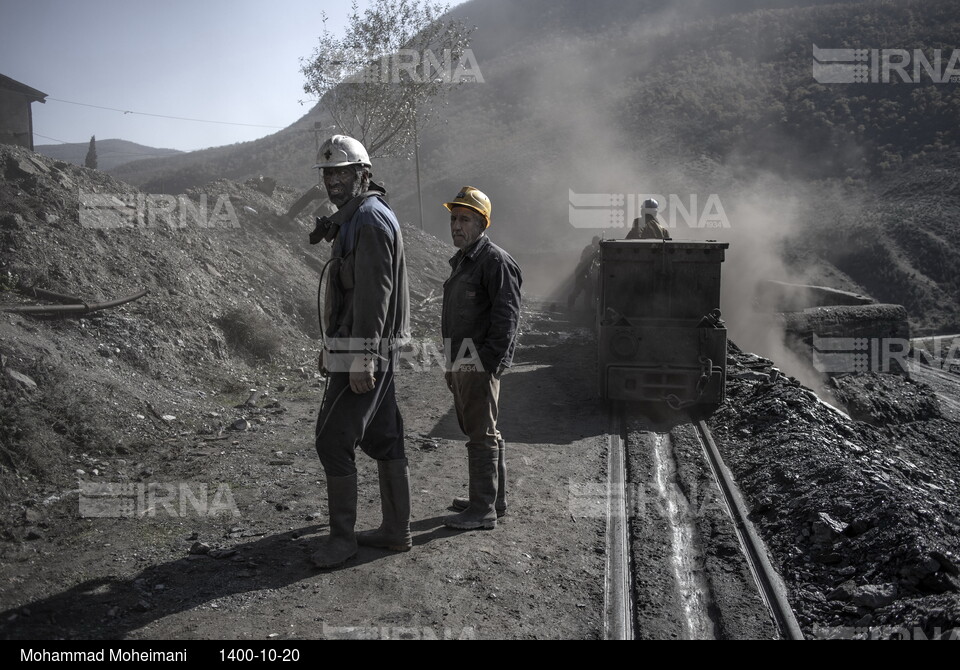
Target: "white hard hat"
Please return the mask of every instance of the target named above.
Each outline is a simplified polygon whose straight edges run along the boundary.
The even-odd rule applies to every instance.
[[[654,199],[651,198],[644,201],[641,206],[641,215],[651,214],[656,216],[659,210],[659,203]]]
[[[317,154],[317,163],[313,168],[331,168],[358,164],[371,168],[370,160],[366,150],[358,140],[344,135],[334,135],[323,143]]]

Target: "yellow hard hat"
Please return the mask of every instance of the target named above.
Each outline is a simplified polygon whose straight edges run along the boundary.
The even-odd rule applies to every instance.
[[[470,186],[464,186],[460,190],[454,200],[443,204],[450,211],[455,207],[466,207],[480,213],[486,220],[486,227],[490,226],[491,203],[488,197],[482,191]]]

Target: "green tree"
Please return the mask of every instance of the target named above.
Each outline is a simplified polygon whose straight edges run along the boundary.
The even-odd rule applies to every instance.
[[[437,103],[454,87],[469,78],[483,78],[468,46],[471,32],[461,21],[441,19],[449,7],[420,0],[374,0],[361,16],[354,0],[345,35],[337,37],[325,28],[312,55],[301,60],[301,71],[305,77],[304,92],[317,98],[340,132],[358,139],[372,156],[396,155],[404,151],[433,117],[436,108],[427,102]]]
[[[96,149],[95,136],[92,136],[90,141],[88,150],[85,159],[84,166],[88,168],[97,169],[98,166],[97,161],[97,154]]]

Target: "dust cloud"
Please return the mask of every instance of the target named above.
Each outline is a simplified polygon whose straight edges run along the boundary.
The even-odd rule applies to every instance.
[[[803,218],[810,198],[808,187],[783,181],[771,175],[767,175],[732,193],[726,200],[730,228],[723,231],[722,239],[730,244],[722,270],[721,310],[728,329],[728,337],[743,350],[771,359],[785,373],[795,377],[822,396],[822,379],[812,366],[812,358],[805,358],[787,346],[783,323],[774,312],[766,311],[757,301],[758,284],[766,279],[800,284],[805,278],[783,261],[782,249],[801,234]]]
[[[501,32],[494,40],[498,48],[477,49],[478,62],[487,81],[483,86],[465,87],[452,97],[443,132],[425,146],[422,159],[431,177],[424,193],[427,229],[446,241],[449,235],[438,204],[466,183],[484,190],[494,203],[490,239],[507,249],[523,267],[525,294],[565,304],[581,252],[594,236],[622,240],[645,197],[659,197],[663,219],[675,240],[718,240],[731,244],[723,270],[722,310],[732,338],[741,348],[775,360],[782,370],[812,385],[816,378],[809,362],[784,347],[782,327],[775,316],[757,311],[754,296],[759,281],[774,280],[802,283],[809,278],[787,267],[780,252],[802,234],[815,198],[804,181],[791,182],[739,160],[736,148],[726,156],[707,155],[685,140],[689,130],[679,120],[649,117],[637,105],[635,80],[663,64],[655,42],[703,19],[701,2],[644,2],[644,9],[606,15],[599,9],[585,22],[570,24],[568,14],[590,11],[562,2],[545,17],[532,17],[524,5],[505,4],[491,20]],[[796,163],[785,142],[771,162],[787,158]],[[723,3],[711,3],[710,14],[724,14]],[[563,24],[545,29],[533,20]],[[751,4],[732,2],[729,11]],[[584,225],[584,215],[593,214],[592,224]],[[681,84],[669,95],[684,95]]]

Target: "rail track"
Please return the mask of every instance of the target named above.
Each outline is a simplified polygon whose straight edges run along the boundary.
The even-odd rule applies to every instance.
[[[657,489],[667,497],[658,505],[659,521],[665,524],[671,550],[672,578],[676,582],[674,590],[680,602],[676,609],[683,611],[685,637],[693,639],[711,639],[719,636],[709,614],[712,606],[709,588],[699,574],[703,561],[693,537],[696,533],[689,520],[697,511],[690,509],[696,503],[668,493],[672,485],[665,481],[678,466],[672,460],[671,435],[678,430],[695,437],[737,536],[741,550],[760,596],[781,639],[803,639],[803,634],[788,602],[781,579],[772,566],[763,543],[753,528],[741,496],[732,477],[724,464],[706,422],[686,418],[669,431],[651,430],[639,434],[640,448],[651,451]],[[628,470],[628,434],[623,408],[611,408],[609,437],[607,527],[607,552],[604,632],[606,639],[633,639],[638,636],[634,607],[635,595],[634,561],[630,549],[629,524],[631,492],[627,474]]]
[[[960,420],[960,403],[956,399],[960,394],[960,375],[954,372],[937,367],[916,362],[911,362],[909,368],[910,374],[913,379],[924,383],[933,388],[939,401],[944,415],[954,420]]]
[[[632,564],[629,546],[628,511],[626,505],[626,489],[627,483],[625,441],[622,418],[612,412],[608,436],[607,527],[606,550],[604,626],[605,640],[628,640],[634,637],[632,573]]]
[[[764,543],[756,533],[747,516],[747,510],[739,491],[730,473],[727,469],[706,423],[702,420],[695,422],[696,432],[706,455],[715,479],[719,485],[728,510],[735,525],[742,548],[762,597],[769,609],[783,638],[794,640],[803,639],[803,635],[790,605],[786,597],[785,589],[779,576],[771,565]]]

